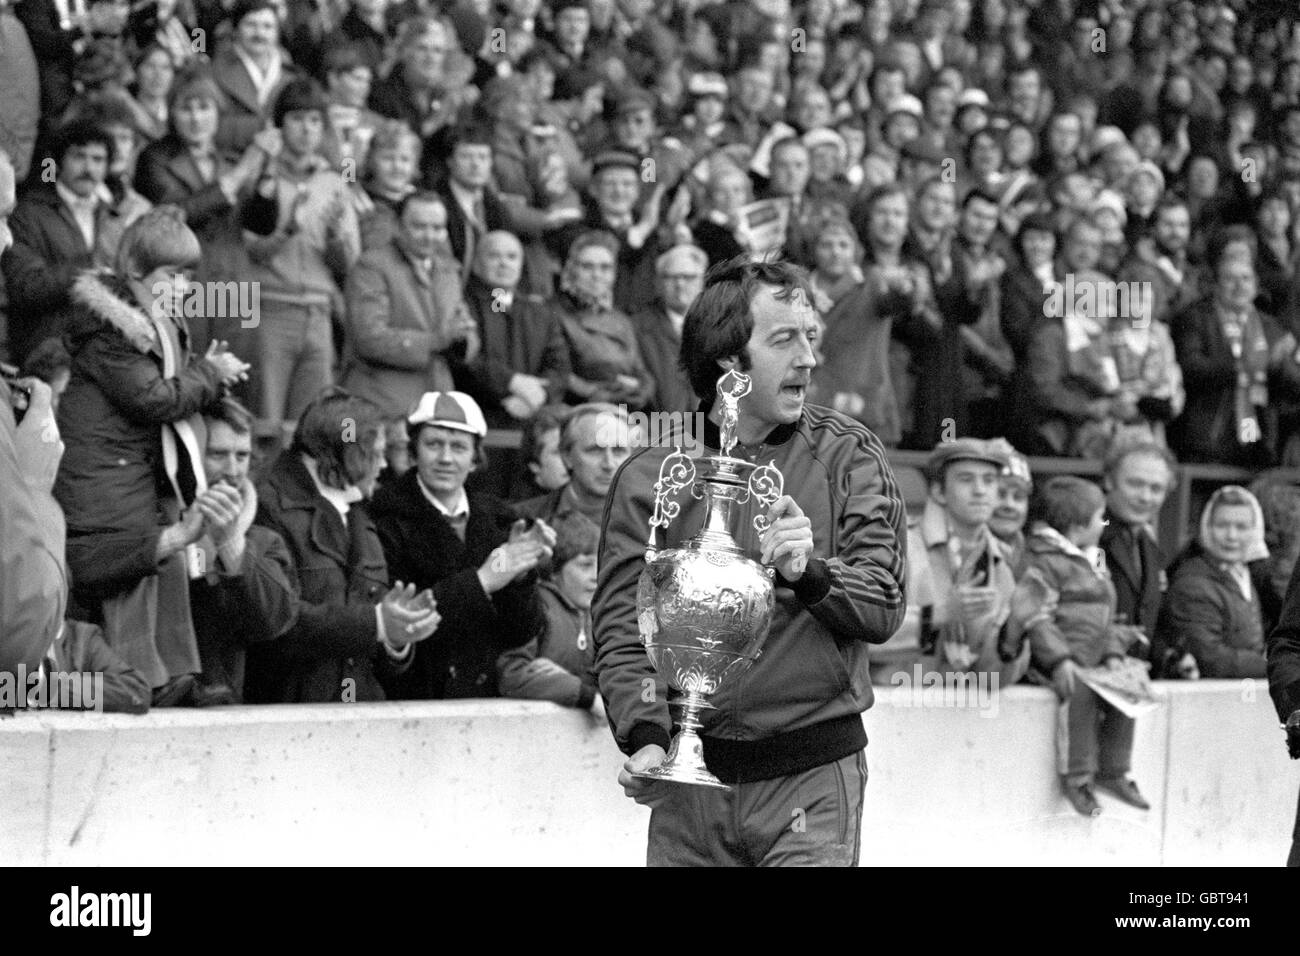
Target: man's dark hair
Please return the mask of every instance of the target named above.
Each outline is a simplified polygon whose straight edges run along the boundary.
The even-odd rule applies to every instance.
[[[236,400],[228,395],[205,411],[204,418],[209,423],[223,423],[238,435],[250,435],[253,429],[254,417],[251,412]]]
[[[870,224],[871,215],[878,203],[884,199],[894,196],[902,196],[911,210],[912,200],[904,186],[894,180],[874,187],[864,196],[855,201],[849,215],[850,222],[862,241],[864,250],[870,258],[871,243]]]
[[[441,195],[431,190],[423,189],[417,189],[402,199],[397,208],[397,215],[399,222],[403,217],[407,208],[414,203],[428,203],[441,205],[445,207],[446,203]]]
[[[577,511],[571,511],[558,518],[555,523],[556,541],[551,566],[553,574],[558,574],[565,564],[577,557],[596,554],[599,542],[600,528],[589,518]]]
[[[322,88],[314,79],[302,78],[291,81],[283,87],[277,96],[272,111],[273,124],[278,128],[282,128],[285,117],[291,112],[307,112],[314,111],[320,114],[323,122],[328,123],[328,100]]]
[[[304,411],[300,419],[290,448],[291,452],[308,455],[317,462],[319,478],[328,487],[342,489],[355,484],[367,476],[376,437],[383,431],[383,412],[369,400],[353,396],[339,388],[331,388],[313,400]]]
[[[1188,202],[1186,198],[1172,191],[1165,191],[1158,201],[1152,215],[1152,222],[1157,221],[1161,213],[1167,209],[1178,208],[1188,209]]]
[[[1251,254],[1251,264],[1254,265],[1257,257],[1258,241],[1255,230],[1247,225],[1238,223],[1226,226],[1218,230],[1211,236],[1208,246],[1206,258],[1216,276],[1229,245],[1238,242],[1243,242],[1249,247]]]
[[[449,159],[460,145],[485,145],[491,147],[494,141],[493,130],[488,124],[470,120],[461,123],[452,128],[444,139],[446,155]]]
[[[523,433],[520,451],[521,457],[526,464],[537,462],[541,447],[541,438],[550,431],[562,431],[569,410],[567,406],[549,404],[541,407],[529,422]]]
[[[972,201],[983,201],[996,207],[1000,204],[998,199],[982,187],[978,187],[969,191],[962,201],[961,207],[964,211]]]
[[[69,149],[96,143],[104,145],[107,151],[107,162],[110,167],[116,158],[116,149],[114,139],[106,128],[96,120],[86,118],[70,121],[59,128],[53,135],[51,145],[51,156],[61,165]]]
[[[805,270],[791,263],[783,261],[751,262],[747,256],[739,256],[713,266],[705,276],[703,290],[691,306],[684,320],[679,365],[686,373],[694,391],[700,398],[709,399],[716,395],[716,382],[724,372],[717,362],[730,356],[739,356],[741,372],[749,369],[750,360],[747,348],[754,326],[751,303],[762,287],[775,287],[777,300],[786,300],[798,289],[812,302],[812,291]]]
[[[983,138],[990,139],[1001,152],[1004,148],[1003,136],[999,131],[989,126],[985,126],[971,134],[963,149],[963,161],[966,166],[970,166],[976,142]]]
[[[1058,475],[1047,479],[1040,487],[1035,511],[1037,518],[1064,535],[1076,526],[1086,526],[1104,505],[1104,497],[1100,488],[1093,482],[1076,476]]]

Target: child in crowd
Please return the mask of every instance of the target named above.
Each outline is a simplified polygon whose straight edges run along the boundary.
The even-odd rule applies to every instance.
[[[1102,812],[1094,794],[1094,784],[1140,810],[1150,808],[1129,774],[1135,722],[1098,696],[1079,676],[1080,669],[1105,665],[1118,670],[1133,636],[1128,628],[1114,623],[1116,596],[1098,543],[1105,524],[1103,493],[1095,484],[1072,475],[1048,478],[1041,489],[1036,522],[1026,541],[1026,568],[1013,597],[1009,637],[1028,636],[1033,667],[1049,677],[1060,699],[1061,740],[1066,744],[1058,755],[1065,796],[1079,813],[1092,817]]]
[[[593,668],[595,656],[589,607],[596,588],[597,555],[599,528],[581,513],[571,512],[556,522],[556,538],[551,577],[539,585],[547,625],[542,634],[525,644],[502,654],[497,661],[500,693],[505,697],[546,700],[587,710],[594,702],[597,692]]]

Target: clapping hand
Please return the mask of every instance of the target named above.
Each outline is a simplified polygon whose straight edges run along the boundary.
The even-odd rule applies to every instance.
[[[517,519],[511,527],[508,541],[514,542],[530,541],[539,545],[548,551],[553,551],[557,540],[556,532],[544,520],[537,518],[531,525],[524,519]]]
[[[546,379],[536,376],[516,372],[512,377],[509,383],[509,388],[512,395],[520,399],[530,407],[530,413],[535,411],[545,404],[547,397],[547,391],[548,383]]]
[[[224,341],[212,341],[204,357],[208,362],[216,368],[221,385],[230,386],[247,379],[251,365],[240,360],[232,353],[228,351],[228,344]]]
[[[399,648],[426,639],[435,632],[442,618],[436,610],[436,603],[430,590],[425,590],[417,593],[415,586],[398,581],[379,603],[387,643]]]
[[[209,487],[196,498],[194,507],[201,513],[207,526],[208,532],[217,546],[224,544],[233,534],[243,510],[243,495],[239,489],[223,483],[219,483]]]

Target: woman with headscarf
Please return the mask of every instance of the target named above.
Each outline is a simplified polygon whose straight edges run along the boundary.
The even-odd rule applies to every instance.
[[[73,598],[83,619],[102,621],[106,638],[115,652],[146,677],[154,691],[154,704],[173,703],[186,696],[201,666],[189,606],[189,577],[202,571],[190,546],[205,533],[205,509],[235,507],[221,488],[205,489],[201,411],[219,400],[224,390],[246,376],[249,366],[217,344],[201,357],[192,356],[183,306],[187,282],[183,275],[200,260],[200,244],[176,207],[159,207],[144,214],[124,232],[114,273],[82,273],[71,289],[74,312],[66,338],[72,359],[72,375],[59,407],[58,424],[67,447],[53,491],[68,520],[67,557],[74,583]]]
[[[1170,583],[1159,617],[1151,656],[1158,676],[1188,676],[1189,666],[1205,678],[1234,678],[1265,677],[1266,669],[1261,601],[1252,581],[1249,563],[1268,557],[1262,510],[1256,498],[1243,487],[1231,485],[1216,489],[1202,513],[1198,535],[1171,568]],[[1194,658],[1194,665],[1184,659],[1187,654]]]
[[[551,304],[569,345],[571,370],[567,389],[574,403],[607,401],[636,410],[646,407],[654,394],[655,382],[642,357],[634,326],[628,316],[612,305],[617,266],[618,241],[611,233],[593,230],[582,234],[571,244],[560,279],[560,289]]]

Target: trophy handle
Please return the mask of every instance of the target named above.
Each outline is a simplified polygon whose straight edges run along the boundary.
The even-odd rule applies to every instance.
[[[680,512],[680,503],[671,499],[682,488],[695,483],[696,471],[691,458],[678,447],[661,462],[659,479],[654,486],[654,506],[649,522],[646,556],[647,564],[657,556],[656,529],[667,528]]]
[[[763,510],[769,507],[784,494],[784,477],[776,467],[773,459],[766,465],[759,466],[751,474],[748,481],[748,491]],[[760,512],[752,519],[755,530],[762,534],[772,525],[766,515]]]

